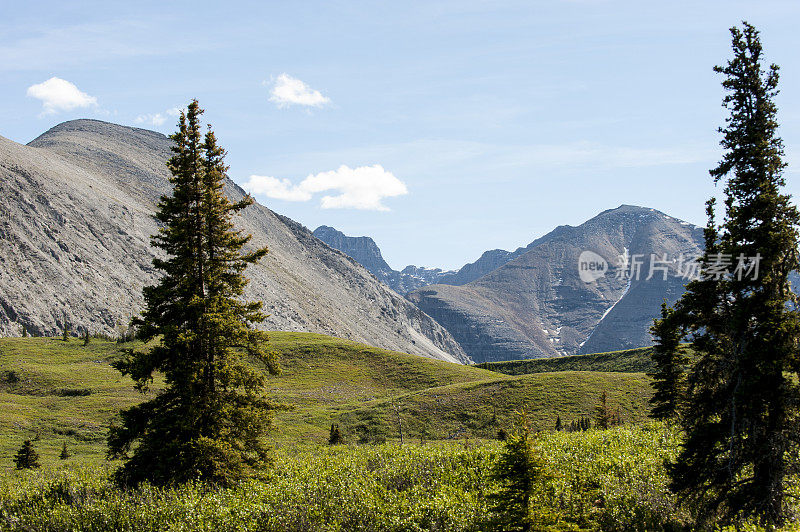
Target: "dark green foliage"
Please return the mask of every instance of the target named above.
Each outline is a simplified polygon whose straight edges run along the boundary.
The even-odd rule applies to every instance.
[[[22,336],[23,338],[27,338],[29,336],[27,328],[23,325],[21,326],[22,332]]]
[[[788,275],[798,268],[798,211],[783,193],[783,143],[777,135],[776,107],[773,100],[778,92],[778,66],[772,65],[765,70],[758,30],[745,22],[742,29],[732,28],[733,59],[715,70],[725,76],[723,86],[728,92],[723,101],[730,113],[725,127],[720,129],[725,153],[718,167],[710,171],[715,181],[725,183],[725,219],[718,227],[714,220],[715,199],[707,203],[706,249],[702,261],[703,278],[691,283],[674,310],[699,356],[688,376],[687,401],[681,420],[687,436],[679,457],[670,470],[672,486],[680,498],[695,508],[698,518],[706,524],[723,525],[752,517],[768,527],[784,523],[787,518],[786,482],[795,469],[800,437],[798,378],[800,359],[797,354],[800,326]],[[719,254],[729,255],[735,267],[739,257],[760,257],[757,276],[750,272],[713,275]]]
[[[67,343],[69,336],[70,330],[67,322],[66,313],[64,313],[62,325],[62,340]]]
[[[243,252],[250,238],[235,230],[231,217],[254,202],[249,196],[233,204],[223,194],[227,168],[223,162],[225,152],[217,144],[212,130],[202,135],[199,118],[202,111],[194,100],[180,118],[178,132],[172,135],[174,156],[168,161],[174,193],[161,199],[156,217],[161,227],[152,244],[164,252],[164,258],[154,259],[154,266],[163,273],[158,284],[144,288],[145,310],[132,324],[144,341],[161,340],[147,351],[130,350],[114,367],[133,378],[139,391],[147,391],[155,372],[163,373],[165,387],[152,399],[121,412],[121,423],[112,427],[108,436],[109,456],[126,460],[116,475],[120,482],[134,485],[146,480],[158,485],[200,479],[221,485],[259,474],[268,460],[268,450],[262,439],[272,421],[272,405],[264,394],[264,374],[245,362],[245,356],[264,365],[271,374],[279,371],[276,359],[268,347],[268,335],[252,327],[265,319],[261,302],[244,303],[241,299],[247,281],[242,272],[267,253],[266,248]]]
[[[547,505],[547,498],[542,496],[543,487],[551,480],[552,475],[547,472],[544,460],[536,447],[529,424],[523,412],[520,424],[506,439],[492,477],[500,485],[499,490],[490,496],[494,518],[492,525],[497,529],[505,531],[531,531],[550,530],[549,525],[554,523],[554,517]]]
[[[618,413],[612,411],[607,402],[607,392],[603,391],[600,396],[599,402],[595,409],[595,427],[604,431],[614,425],[620,424]]]
[[[667,306],[665,301],[661,308],[661,318],[655,320],[651,330],[655,344],[652,351],[652,357],[656,367],[656,371],[648,374],[653,380],[654,395],[650,400],[652,418],[665,420],[677,417],[685,385],[685,374],[688,358],[682,353],[681,342],[683,335],[676,320],[675,310]]]
[[[570,424],[569,431],[571,432],[586,431],[592,428],[591,419],[587,416],[583,416],[577,420],[573,420]]]
[[[88,328],[84,329],[83,338],[83,344],[84,346],[88,346],[90,342],[90,336]]]
[[[562,423],[560,417],[560,415],[557,415],[555,426],[555,430],[557,431],[561,431],[563,427],[562,428]]]
[[[64,460],[68,459],[71,455],[67,447],[67,445],[66,441],[63,443],[61,451],[59,455],[59,459]]]
[[[506,441],[508,437],[507,431],[505,429],[501,428],[497,430],[497,439],[501,441]]]
[[[331,425],[328,443],[331,445],[336,445],[344,443],[338,424],[335,423]]]
[[[38,454],[35,450],[31,440],[25,440],[22,447],[17,452],[14,459],[15,466],[17,470],[28,469],[34,469],[40,467]]]

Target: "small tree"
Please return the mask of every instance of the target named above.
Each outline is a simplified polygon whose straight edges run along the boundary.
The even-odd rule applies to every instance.
[[[28,333],[27,328],[23,325],[21,325],[22,332],[22,336],[23,338],[27,338],[28,337]]]
[[[490,495],[494,517],[493,527],[506,531],[516,531],[549,530],[548,525],[553,524],[555,520],[553,514],[542,499],[542,487],[552,477],[545,468],[544,461],[535,446],[532,431],[524,412],[520,414],[521,420],[505,441],[504,446],[491,478],[500,483],[500,490]]]
[[[35,450],[31,440],[25,440],[22,446],[15,455],[14,462],[17,470],[40,468],[38,453]]]
[[[83,346],[88,346],[90,342],[90,334],[88,328],[86,328],[85,330],[84,328],[83,339]]]
[[[557,415],[557,417],[555,425],[555,430],[557,431],[561,431],[563,427],[562,428],[562,423],[560,417],[560,415]]]
[[[654,396],[649,401],[651,408],[650,417],[664,420],[673,419],[677,416],[684,391],[684,380],[685,367],[689,359],[681,352],[680,343],[683,335],[677,322],[675,310],[669,307],[663,302],[661,308],[661,317],[655,320],[650,330],[655,342],[652,352],[652,358],[656,367],[656,372],[647,374],[653,379]]]
[[[595,426],[599,429],[603,430],[607,429],[614,424],[615,416],[613,412],[607,404],[607,392],[603,391],[600,396],[599,404],[595,409]]]
[[[333,423],[330,428],[329,440],[328,441],[330,445],[337,445],[343,443],[343,440],[338,423]]]
[[[65,460],[69,458],[71,454],[68,449],[66,441],[64,441],[62,446],[61,453],[60,451],[59,457],[61,460]]]

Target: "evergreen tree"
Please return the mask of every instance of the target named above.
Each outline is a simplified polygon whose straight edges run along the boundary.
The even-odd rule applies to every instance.
[[[606,391],[603,391],[600,396],[599,404],[595,409],[595,426],[599,429],[603,430],[607,429],[614,424],[615,417],[607,403],[607,395]]]
[[[68,450],[66,441],[64,441],[62,446],[61,453],[60,451],[59,457],[61,460],[65,460],[69,458],[71,454]]]
[[[560,417],[560,415],[557,415],[557,417],[555,425],[555,430],[557,431],[561,431],[562,429],[562,423]]]
[[[17,470],[40,468],[38,453],[35,450],[31,440],[25,440],[22,446],[15,455],[14,462]]]
[[[29,337],[27,328],[23,325],[22,326],[22,337],[27,339],[28,335]]]
[[[267,248],[246,252],[242,250],[251,238],[234,229],[232,216],[254,202],[249,196],[232,204],[223,193],[227,167],[223,164],[224,153],[210,128],[203,138],[199,121],[201,111],[195,99],[180,117],[178,131],[172,136],[174,156],[168,161],[174,193],[161,199],[156,217],[161,227],[152,244],[164,252],[164,258],[154,259],[154,266],[163,273],[158,284],[144,288],[145,311],[133,322],[146,342],[157,338],[161,341],[148,351],[129,351],[115,367],[135,380],[137,389],[146,392],[155,372],[163,373],[165,386],[153,399],[121,412],[121,423],[113,426],[108,436],[109,456],[126,460],[116,474],[120,483],[137,484],[145,479],[156,484],[179,483],[197,478],[221,485],[258,474],[270,457],[262,438],[272,421],[272,405],[264,395],[264,374],[245,362],[244,356],[263,364],[272,375],[280,371],[274,355],[268,348],[268,335],[252,327],[265,319],[261,302],[241,302],[246,281],[244,269],[267,254]]]
[[[724,182],[725,219],[718,227],[714,220],[714,199],[707,203],[709,222],[705,232],[706,248],[701,262],[702,278],[689,284],[675,311],[685,328],[699,357],[688,377],[687,404],[681,420],[687,436],[676,463],[670,467],[671,485],[682,499],[696,506],[698,518],[706,523],[724,524],[752,516],[768,526],[783,524],[786,518],[786,479],[793,470],[800,434],[798,430],[798,337],[798,317],[789,283],[789,273],[798,269],[798,211],[783,192],[783,144],[777,133],[775,97],[778,92],[778,66],[772,65],[765,70],[759,34],[754,27],[744,22],[742,29],[731,28],[733,58],[715,71],[724,75],[723,87],[729,92],[722,101],[731,114],[721,130],[725,152],[719,165],[710,172],[715,182]],[[733,265],[727,274],[720,274],[720,265],[730,260]]]
[[[86,328],[85,330],[84,328],[83,339],[83,346],[88,346],[90,342],[90,336],[88,328]]]
[[[663,301],[661,309],[661,318],[655,320],[651,330],[654,340],[652,358],[656,367],[656,372],[647,374],[653,379],[652,384],[655,392],[649,402],[651,406],[650,416],[655,419],[672,419],[677,416],[681,399],[683,394],[685,366],[688,362],[687,357],[681,352],[680,345],[683,336],[676,322],[675,310],[669,307]]]
[[[532,531],[551,530],[557,518],[540,497],[543,485],[553,476],[546,471],[543,459],[535,447],[529,423],[522,412],[522,422],[507,438],[492,476],[494,480],[500,482],[500,490],[491,495],[492,509],[495,516],[494,529],[506,531]]]
[[[331,425],[329,436],[329,445],[336,445],[344,443],[338,424],[335,423]]]

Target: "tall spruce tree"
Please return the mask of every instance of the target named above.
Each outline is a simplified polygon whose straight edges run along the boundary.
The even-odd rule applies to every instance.
[[[674,418],[678,415],[684,387],[685,367],[689,360],[681,351],[681,341],[683,336],[679,327],[676,322],[676,311],[663,302],[661,309],[661,317],[655,320],[651,330],[654,340],[652,355],[656,368],[655,372],[647,374],[653,379],[654,396],[649,401],[651,408],[650,416],[655,419],[669,420]]]
[[[798,269],[798,211],[783,192],[783,144],[777,133],[775,98],[778,93],[778,66],[765,67],[759,35],[754,27],[744,22],[742,28],[731,28],[733,58],[715,71],[724,75],[723,86],[728,93],[722,102],[730,113],[722,132],[725,152],[720,164],[710,172],[715,182],[724,182],[725,216],[720,226],[715,224],[713,199],[707,203],[706,249],[702,261],[702,278],[689,284],[676,309],[699,357],[688,377],[687,404],[681,421],[687,436],[676,462],[670,468],[673,489],[686,501],[695,506],[701,524],[723,524],[752,516],[767,526],[782,524],[787,517],[785,487],[800,441],[798,411],[800,396],[798,392],[798,317],[789,283],[789,273]],[[730,261],[730,273],[720,275],[721,267]]]
[[[144,288],[145,310],[134,322],[143,340],[159,340],[149,351],[131,351],[115,366],[124,374],[131,375],[140,391],[147,391],[155,372],[163,373],[165,386],[153,399],[121,412],[121,423],[111,427],[108,439],[109,455],[126,460],[116,474],[120,483],[133,484],[146,480],[159,485],[198,479],[222,485],[257,474],[268,460],[268,450],[262,438],[271,423],[272,405],[264,396],[264,374],[246,362],[245,357],[261,362],[271,374],[279,373],[278,363],[268,347],[268,335],[252,327],[265,319],[261,302],[243,302],[244,269],[267,254],[267,248],[244,252],[250,237],[234,229],[232,216],[254,202],[249,196],[232,204],[223,193],[227,168],[223,162],[225,154],[210,128],[203,137],[199,120],[202,111],[195,99],[180,117],[168,166],[172,174],[173,195],[162,197],[156,217],[161,227],[152,244],[163,251],[165,257],[154,259],[154,266],[163,273],[158,284]]]

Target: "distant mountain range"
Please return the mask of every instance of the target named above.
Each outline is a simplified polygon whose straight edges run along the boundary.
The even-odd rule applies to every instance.
[[[513,252],[498,250],[486,251],[479,260],[453,272],[443,272],[429,285],[419,286],[407,293],[407,298],[445,327],[475,362],[558,356],[641,347],[652,344],[649,328],[663,301],[674,302],[683,293],[688,259],[699,254],[702,247],[702,229],[650,208],[624,205],[606,211],[577,227],[561,226],[530,244]],[[584,251],[594,253],[606,264],[605,274],[590,283],[579,276],[579,259]],[[333,245],[347,253],[351,241],[340,236]],[[381,253],[370,238],[372,256]]]
[[[151,264],[154,253],[148,239],[158,230],[153,216],[159,197],[170,192],[166,164],[172,142],[160,133],[93,120],[79,120],[61,123],[25,146],[0,137],[0,335],[20,335],[22,325],[33,334],[56,335],[65,321],[73,331],[112,333],[142,309],[141,287],[154,282],[157,274]],[[400,295],[380,283],[356,261],[322,243],[301,225],[256,203],[236,217],[238,227],[253,235],[252,246],[269,246],[266,259],[248,269],[247,297],[264,301],[269,318],[262,326],[274,330],[318,332],[394,350],[453,361],[469,361],[460,346],[444,328]],[[243,196],[243,191],[230,180],[224,192],[235,201]]]
[[[497,249],[484,252],[479,259],[472,263],[467,264],[458,270],[444,270],[437,268],[429,268],[410,265],[399,271],[392,269],[385,261],[377,244],[369,236],[351,237],[332,227],[323,225],[314,230],[313,234],[331,247],[340,251],[355,259],[382,282],[400,294],[405,294],[417,288],[434,284],[464,285],[492,271],[525,252],[528,248],[520,248],[513,252]]]

